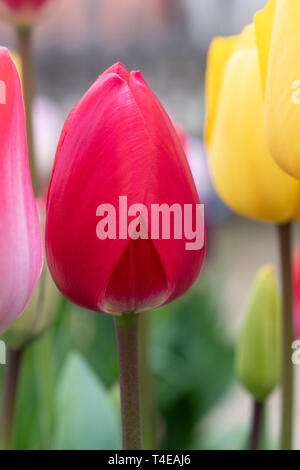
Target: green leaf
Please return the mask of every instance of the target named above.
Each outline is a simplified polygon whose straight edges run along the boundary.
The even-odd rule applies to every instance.
[[[101,450],[106,449],[111,450],[120,448],[120,436],[119,423],[115,409],[107,391],[92,370],[80,355],[73,351],[69,356],[63,369],[59,380],[56,397],[55,410],[55,427],[53,445],[53,449],[76,450],[74,449],[92,450],[90,449]]]

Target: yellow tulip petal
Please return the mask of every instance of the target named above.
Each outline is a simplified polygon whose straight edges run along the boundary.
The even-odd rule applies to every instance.
[[[223,79],[220,85],[218,104],[215,119],[213,138],[210,145],[210,159],[212,175],[217,192],[226,204],[239,214],[259,220],[273,222],[285,222],[293,219],[300,200],[299,195],[299,182],[282,171],[273,161],[268,151],[264,132],[263,113],[263,107],[257,49],[253,47],[237,48],[228,62],[223,73]]]
[[[290,174],[300,179],[300,140],[299,135],[300,113],[300,29],[300,2],[295,0],[277,0],[269,55],[265,97],[265,118],[267,142],[273,159],[277,162],[280,167]]]
[[[254,17],[255,30],[256,36],[256,41],[259,54],[259,61],[261,77],[262,84],[263,96],[265,95],[269,55],[272,33],[273,24],[277,0],[270,0],[264,9],[256,13]]]
[[[232,52],[237,40],[237,36],[230,36],[232,37],[223,38],[219,37],[214,39],[211,45],[208,53],[206,73],[206,114],[205,137],[205,141],[208,148],[210,147],[214,125],[216,112],[218,104],[219,94],[222,81],[223,73],[225,66]]]
[[[256,42],[254,24],[249,24],[251,25],[246,26],[241,33],[237,38],[234,50],[234,52],[238,50],[239,49],[241,49],[249,47],[256,47]]]
[[[206,114],[205,141],[207,146],[209,149],[212,138],[219,97],[220,87],[222,82],[224,69],[229,59],[233,52],[240,48],[249,47],[255,45],[254,25],[248,25],[239,36],[221,37],[217,37],[212,42],[208,54],[206,74]]]

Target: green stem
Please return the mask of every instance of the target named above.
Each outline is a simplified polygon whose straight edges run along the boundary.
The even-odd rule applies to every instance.
[[[7,450],[13,448],[13,438],[14,422],[16,406],[18,385],[19,381],[23,351],[22,349],[18,350],[10,350],[8,356],[8,361],[6,374],[5,378],[2,410],[1,443],[1,447]]]
[[[294,339],[293,318],[293,299],[292,280],[291,257],[291,223],[279,225],[279,238],[281,265],[281,275],[282,281],[283,303],[282,332],[282,406],[281,429],[281,446],[282,450],[292,450],[293,438],[293,364],[291,360],[291,346]]]
[[[249,445],[249,450],[259,450],[262,432],[263,420],[263,414],[264,402],[258,402],[254,400],[253,403],[253,410],[251,430]]]
[[[132,314],[125,314],[115,318],[115,323],[118,348],[119,370],[119,375],[121,399],[122,430],[123,446],[123,450],[142,450],[141,412],[140,399],[139,357],[138,352],[139,335],[138,330],[138,315]]]
[[[156,448],[155,439],[155,424],[156,420],[153,391],[153,380],[150,366],[149,353],[149,312],[140,313],[140,362],[141,384],[141,399],[142,415],[143,437],[144,450],[152,450]]]
[[[32,28],[18,28],[17,33],[19,53],[21,58],[22,72],[22,78],[24,102],[25,107],[26,125],[27,141],[28,149],[29,165],[33,187],[35,195],[38,195],[38,179],[35,156],[34,141],[33,130],[32,111],[34,95],[34,67],[32,49]]]

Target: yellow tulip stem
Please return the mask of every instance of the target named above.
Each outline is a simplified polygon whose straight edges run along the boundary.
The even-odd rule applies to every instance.
[[[252,421],[250,438],[249,443],[249,450],[259,450],[260,446],[262,432],[263,422],[264,403],[263,401],[259,402],[255,400],[254,399],[253,404]]]
[[[293,385],[294,381],[293,376],[293,364],[291,358],[291,346],[294,339],[293,320],[293,298],[292,281],[291,258],[291,223],[279,225],[279,238],[281,265],[281,275],[282,281],[283,303],[282,332],[282,404],[281,427],[281,450],[292,450],[293,438]]]
[[[15,415],[17,398],[17,394],[22,361],[23,353],[23,349],[18,350],[10,350],[8,354],[8,361],[5,379],[1,418],[1,448],[5,450],[11,450],[13,447],[13,438]]]
[[[142,418],[143,438],[144,450],[151,450],[156,448],[155,430],[156,418],[153,390],[153,379],[151,371],[149,353],[149,334],[150,330],[149,319],[149,312],[140,314],[140,364],[141,386],[141,398]]]
[[[135,314],[125,314],[120,316],[115,316],[115,324],[118,349],[119,373],[121,404],[122,430],[123,450],[142,450],[142,428],[141,409],[140,390],[139,357],[139,316]]]
[[[34,69],[32,47],[32,27],[23,28],[19,27],[17,30],[17,34],[19,53],[21,58],[22,72],[23,95],[24,99],[26,122],[26,127],[28,151],[29,163],[32,183],[35,195],[38,196],[38,177],[35,157],[34,140],[33,129],[32,110],[34,95]]]

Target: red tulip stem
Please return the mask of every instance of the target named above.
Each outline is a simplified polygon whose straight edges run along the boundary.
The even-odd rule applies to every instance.
[[[121,401],[122,431],[123,450],[142,450],[142,424],[141,415],[140,392],[139,361],[138,347],[139,337],[138,324],[139,316],[135,314],[125,314],[115,318],[115,324],[118,348],[119,374]]]
[[[35,195],[38,195],[38,178],[36,165],[34,143],[32,110],[34,95],[34,68],[32,46],[32,27],[19,27],[17,30],[18,46],[21,59],[22,71],[21,78],[22,76],[23,91],[24,103],[25,107],[26,125],[27,140],[30,172],[32,183]]]
[[[17,393],[20,374],[23,351],[22,349],[18,350],[10,350],[8,354],[8,360],[4,386],[1,422],[1,448],[8,450],[12,449],[13,445],[13,440],[14,422],[17,398]]]
[[[156,448],[155,427],[156,429],[156,416],[154,403],[153,384],[153,379],[151,371],[149,353],[149,340],[150,326],[149,321],[150,317],[148,312],[140,313],[140,364],[141,386],[141,400],[142,418],[143,442],[144,450],[152,450]]]
[[[293,386],[294,382],[293,375],[293,364],[291,358],[291,347],[294,339],[293,318],[293,299],[292,280],[291,257],[291,223],[279,225],[279,240],[281,264],[282,291],[283,295],[282,339],[282,405],[281,428],[281,447],[284,451],[292,449],[293,439]]]
[[[249,450],[259,450],[260,446],[262,430],[263,422],[263,418],[264,402],[258,402],[254,400],[253,403],[253,410],[252,419],[251,432],[249,444]]]

